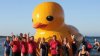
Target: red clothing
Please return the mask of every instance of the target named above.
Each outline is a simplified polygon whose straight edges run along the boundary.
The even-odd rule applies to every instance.
[[[23,54],[27,54],[28,52],[28,43],[27,42],[23,42],[22,40],[21,45],[21,51]]]
[[[37,46],[35,45],[37,45],[36,42],[32,41],[29,41],[28,44],[28,53],[32,54],[33,53],[37,52],[36,51]]]
[[[21,51],[20,46],[20,42],[18,41],[12,41],[11,44],[12,48],[12,52],[20,52]]]
[[[50,46],[51,50],[50,48],[51,54],[53,54],[54,55],[59,53],[58,49],[57,51],[57,47],[58,47],[60,43],[57,41],[52,40],[50,43]]]

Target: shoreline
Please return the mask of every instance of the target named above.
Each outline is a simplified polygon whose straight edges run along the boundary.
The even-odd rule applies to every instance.
[[[83,37],[92,38],[100,38],[100,36],[85,36]],[[5,38],[7,36],[0,36],[0,38]],[[10,36],[9,36],[10,38],[12,37]]]

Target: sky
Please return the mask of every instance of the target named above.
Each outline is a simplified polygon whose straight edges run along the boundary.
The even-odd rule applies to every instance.
[[[35,30],[32,26],[32,12],[37,5],[43,2],[47,2],[51,1],[59,3],[63,8],[64,10],[65,19],[65,23],[68,24],[75,26],[80,32],[81,33],[84,35],[93,36],[100,36],[100,0],[0,0],[0,35],[11,35],[11,31],[12,32],[16,35],[17,35],[22,32],[22,33],[26,33],[30,32],[32,36],[33,34],[34,36]]]

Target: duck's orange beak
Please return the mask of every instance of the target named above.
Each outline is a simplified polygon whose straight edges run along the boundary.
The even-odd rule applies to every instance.
[[[35,28],[43,28],[47,26],[47,24],[37,23],[32,26]]]

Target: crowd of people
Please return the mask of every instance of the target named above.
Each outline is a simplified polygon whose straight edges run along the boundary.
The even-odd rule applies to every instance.
[[[90,53],[92,49],[98,50],[96,51],[99,52],[100,52],[100,42],[98,41],[96,40],[98,39],[94,39],[94,44],[92,45],[87,39],[86,41],[84,37],[82,44],[81,50],[79,50],[78,55],[79,56],[90,56]]]
[[[53,56],[58,56],[63,55],[64,56],[69,56],[69,52],[68,49],[73,48],[72,51],[73,49],[73,55],[75,55],[75,53],[77,50],[77,48],[74,48],[76,47],[75,43],[76,45],[75,40],[72,45],[73,46],[75,46],[73,47],[70,47],[69,43],[66,38],[64,38],[62,43],[64,44],[62,44],[55,38],[57,38],[55,34],[54,36],[53,34],[52,39],[50,42],[46,42],[45,39],[46,38],[41,38],[40,42],[38,43],[34,41],[34,36],[29,36],[29,34],[22,34],[21,32],[20,36],[18,36],[12,35],[12,41],[9,37],[9,36],[6,37],[6,41],[4,41],[3,46],[5,50],[4,51],[4,56],[10,56],[10,52],[12,51],[12,56],[38,56],[36,55],[41,56],[48,56],[48,52],[49,53]],[[60,51],[62,50],[63,51],[61,55],[61,53]],[[39,51],[40,52],[37,51],[38,49]]]
[[[12,50],[12,54],[11,55],[14,56],[48,56],[48,52],[49,53],[53,56],[61,56],[59,55],[65,56],[69,56],[69,50],[68,49],[72,48],[73,54],[73,56],[90,56],[90,49],[98,47],[97,48],[99,52],[100,50],[100,44],[96,39],[94,45],[95,46],[91,46],[91,44],[89,44],[89,42],[84,41],[82,42],[83,44],[81,48],[82,48],[78,53],[77,49],[78,50],[75,40],[74,42],[73,40],[72,47],[70,45],[67,39],[65,38],[63,39],[62,44],[55,38],[57,38],[55,34],[54,36],[53,34],[52,39],[50,42],[46,42],[45,39],[46,38],[40,38],[42,39],[38,42],[40,43],[35,42],[34,40],[34,36],[29,36],[29,34],[24,34],[24,36],[21,32],[20,36],[18,36],[12,35],[12,41],[7,35],[6,40],[6,42],[5,40],[3,44],[4,50],[4,56],[10,56],[10,53]],[[70,36],[73,38],[71,39],[74,39],[74,35]],[[61,49],[63,51],[61,55]],[[39,51],[40,52],[37,51],[38,49]]]

